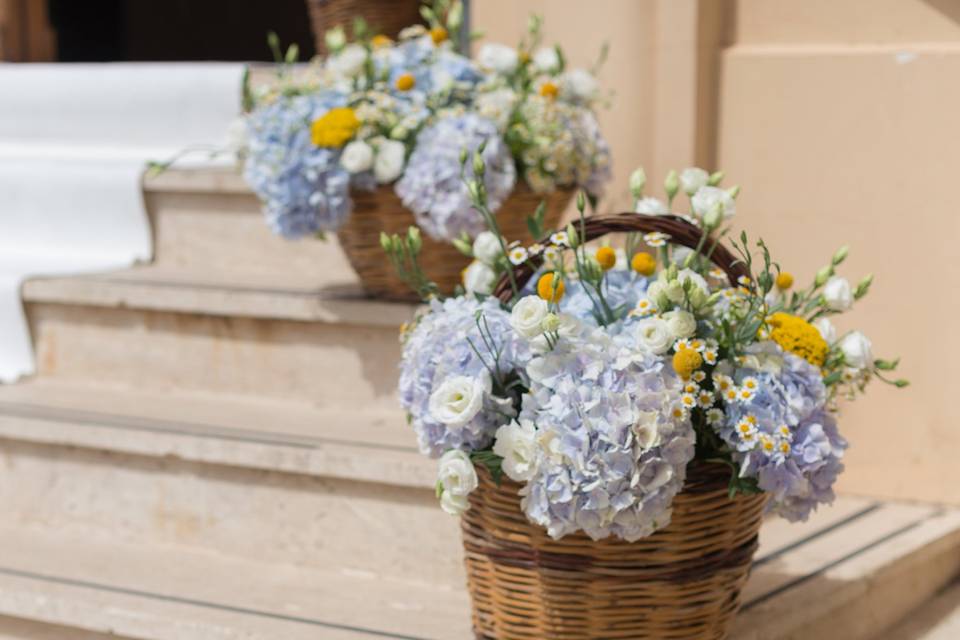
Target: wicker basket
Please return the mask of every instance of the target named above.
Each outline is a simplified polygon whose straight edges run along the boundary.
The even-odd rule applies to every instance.
[[[409,226],[415,225],[414,215],[402,203],[392,187],[386,186],[371,192],[352,192],[353,211],[337,234],[344,251],[368,295],[382,299],[414,301],[420,299],[395,273],[380,244],[380,232],[405,234]],[[524,183],[518,183],[512,194],[496,213],[497,222],[503,235],[509,240],[518,240],[527,236],[526,218],[534,213],[541,200],[546,199],[545,227],[555,227],[572,196],[572,190],[559,190],[545,196],[536,194]],[[422,267],[429,278],[438,284],[442,292],[449,294],[461,281],[461,273],[470,261],[449,243],[434,241],[425,235],[420,260]]]
[[[498,488],[485,467],[478,467],[479,486],[470,496],[470,508],[461,519],[468,583],[473,605],[473,624],[477,638],[502,640],[693,639],[724,639],[740,604],[740,591],[749,573],[766,499],[766,495],[728,497],[729,468],[723,465],[694,462],[688,466],[685,487],[674,499],[671,524],[651,536],[632,543],[613,538],[595,541],[580,533],[554,542],[541,527],[528,521],[520,508],[519,485],[504,477]],[[615,232],[660,232],[669,234],[672,243],[695,247],[701,242],[702,230],[678,217],[620,214],[590,218],[582,225],[584,242]],[[727,248],[711,240],[703,242],[715,263],[724,270],[732,283],[747,270]],[[539,265],[531,259],[514,270],[518,281],[525,281]],[[508,277],[503,277],[494,292],[505,302],[513,296]]]
[[[327,30],[339,25],[349,29],[356,17],[363,17],[373,30],[379,33],[394,37],[403,29],[421,21],[419,9],[422,0],[306,0],[318,56],[326,52],[324,35]]]
[[[740,604],[740,591],[748,575],[766,499],[765,495],[728,497],[729,470],[726,466],[691,464],[684,490],[675,498],[671,524],[651,536],[630,544],[614,537],[595,542],[580,533],[553,541],[542,527],[528,522],[520,508],[519,485],[504,478],[498,488],[484,467],[478,467],[479,487],[470,496],[471,507],[461,519],[468,583],[473,608],[473,624],[476,637],[487,640],[578,640],[655,638],[660,639],[724,639]]]

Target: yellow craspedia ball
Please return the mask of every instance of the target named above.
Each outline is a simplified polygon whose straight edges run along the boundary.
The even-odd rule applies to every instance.
[[[416,79],[411,73],[405,73],[396,78],[395,85],[396,89],[400,91],[408,91],[414,88],[416,84]]]
[[[631,268],[642,275],[649,276],[655,272],[656,268],[656,260],[651,254],[640,252],[635,254],[631,260]]]
[[[372,37],[371,42],[372,47],[377,49],[389,46],[392,42],[391,38],[383,34],[378,34]]]
[[[337,148],[342,146],[355,135],[360,123],[353,109],[345,106],[332,109],[312,123],[311,130],[311,139],[316,146]]]
[[[438,26],[431,29],[429,33],[432,40],[435,44],[439,44],[447,40],[449,36],[447,30],[442,27]]]
[[[778,274],[775,282],[778,289],[783,290],[789,289],[793,285],[794,281],[793,275],[788,272],[783,271]]]
[[[601,268],[606,271],[614,267],[616,263],[616,253],[610,246],[602,246],[596,252],[595,257]]]
[[[703,363],[703,359],[699,352],[688,347],[681,347],[674,355],[672,360],[674,369],[681,378],[685,380],[689,378],[695,370],[701,367]]]
[[[555,83],[547,81],[542,84],[539,90],[539,94],[544,97],[553,98],[557,96],[559,92],[559,88]]]
[[[815,327],[802,318],[781,312],[777,312],[768,318],[767,323],[769,329],[768,337],[786,351],[793,353],[805,359],[812,364],[819,367],[823,365],[829,350],[829,346]]]
[[[537,285],[537,290],[539,297],[550,302],[558,303],[564,294],[565,288],[564,281],[560,278],[554,290],[554,283],[555,273],[549,272],[542,275],[539,279]]]

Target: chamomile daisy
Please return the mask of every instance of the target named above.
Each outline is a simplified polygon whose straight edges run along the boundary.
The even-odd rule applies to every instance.
[[[700,391],[697,396],[698,407],[699,406],[704,409],[708,409],[712,406],[714,402],[714,398],[713,394],[707,391]]]
[[[531,256],[536,256],[543,252],[544,248],[542,244],[538,243],[534,243],[527,248],[528,254]]]
[[[702,355],[704,362],[710,365],[715,365],[717,362],[717,351],[714,349],[708,349],[710,348],[704,350]]]
[[[511,263],[515,265],[519,265],[525,262],[529,257],[527,248],[518,246],[510,250],[508,254],[508,257]]]
[[[656,310],[656,305],[652,300],[646,297],[641,297],[638,301],[634,309],[630,311],[630,315],[634,316],[643,317],[653,314]]]
[[[747,402],[751,400],[754,396],[756,392],[747,388],[741,387],[738,391],[738,399],[742,402]]]
[[[697,400],[693,393],[683,393],[680,397],[680,403],[685,409],[689,410],[697,406]]]
[[[724,412],[718,408],[712,408],[707,411],[706,416],[708,422],[711,426],[716,427],[721,426],[724,420],[725,416]]]
[[[644,234],[643,238],[646,244],[651,247],[656,248],[665,246],[670,238],[670,235],[662,232],[652,232]]]
[[[560,246],[569,246],[569,239],[568,235],[566,231],[558,231],[553,233],[550,237],[550,241],[554,244]]]
[[[691,377],[693,381],[699,384],[703,382],[706,379],[707,375],[703,370],[699,370],[692,372]]]
[[[756,377],[748,376],[743,379],[741,383],[742,387],[751,391],[755,391],[759,389],[759,382]]]

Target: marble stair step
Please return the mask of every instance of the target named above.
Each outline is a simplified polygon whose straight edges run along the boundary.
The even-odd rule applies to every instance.
[[[369,573],[261,562],[261,557],[235,558],[214,551],[72,536],[68,531],[30,532],[0,528],[0,548],[19,550],[0,559],[0,617],[0,639],[11,624],[79,630],[77,635],[12,635],[23,639],[63,637],[89,638],[86,634],[112,633],[123,639],[153,640],[313,638],[359,640],[364,638],[469,639],[469,603],[461,582],[424,580],[419,571],[388,579]],[[774,519],[764,524],[756,565],[744,594],[745,604],[731,636],[732,640],[809,638],[865,640],[884,637],[894,625],[926,602],[957,575],[960,563],[960,512],[932,506],[877,502],[868,499],[841,497],[834,506],[823,509],[802,525],[787,528]],[[921,639],[922,635],[899,635],[896,640]],[[375,557],[384,547],[373,546],[368,552]]]

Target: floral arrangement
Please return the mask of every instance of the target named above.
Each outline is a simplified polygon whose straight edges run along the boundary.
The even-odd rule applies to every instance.
[[[488,207],[495,213],[521,179],[539,194],[578,186],[597,197],[610,176],[610,154],[593,112],[602,99],[593,71],[568,68],[561,48],[542,46],[540,18],[531,18],[527,35],[517,48],[493,43],[481,45],[474,60],[457,52],[451,39],[461,28],[463,9],[459,0],[439,0],[422,11],[430,26],[411,26],[400,33],[397,41],[372,32],[361,19],[354,24],[351,41],[341,26],[325,35],[329,56],[304,70],[282,65],[279,82],[250,96],[251,110],[246,119],[245,178],[264,204],[266,219],[275,232],[291,238],[338,229],[351,213],[351,189],[371,190],[390,184],[424,231],[437,240],[470,239],[483,229],[482,218],[472,209],[461,171],[460,153],[481,151],[486,165],[485,185]]]
[[[682,488],[691,460],[725,465],[730,468],[729,494],[767,492],[769,510],[792,520],[803,520],[820,504],[831,502],[847,445],[838,428],[838,400],[857,396],[874,377],[901,387],[908,382],[886,378],[898,362],[874,358],[871,341],[858,330],[839,334],[830,319],[851,309],[871,288],[869,275],[853,287],[838,271],[849,252],[845,246],[802,288],[774,261],[762,240],[751,245],[745,233],[732,243],[741,276],[734,282],[710,261],[734,214],[739,188],[722,188],[723,175],[693,168],[667,176],[664,200],[645,196],[646,176],[638,169],[630,183],[639,216],[672,213],[701,238],[695,247],[674,247],[667,233],[629,234],[624,249],[582,243],[586,197],[577,197],[581,220],[531,246],[510,245],[500,236],[486,202],[483,155],[476,153],[467,183],[473,204],[490,226],[468,250],[483,264],[498,264],[499,297],[473,291],[441,300],[418,271],[419,234],[414,228],[407,237],[382,237],[384,247],[412,285],[427,296],[428,309],[402,331],[403,352],[398,394],[424,454],[439,459],[438,496],[443,510],[457,515],[469,508],[468,496],[478,485],[477,467],[485,467],[498,483],[503,474],[521,486],[522,510],[555,539],[581,530],[595,540],[612,535],[632,542],[669,524],[673,499]],[[535,276],[523,283],[509,266],[525,265]],[[680,191],[689,198],[689,211],[677,212]]]

